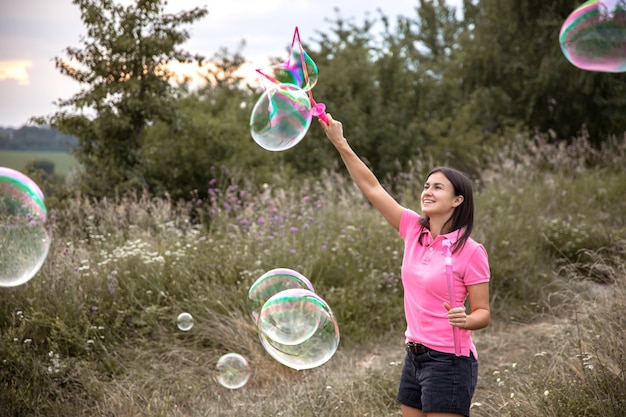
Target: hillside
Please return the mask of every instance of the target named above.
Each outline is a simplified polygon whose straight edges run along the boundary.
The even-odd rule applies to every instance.
[[[77,139],[71,136],[65,135],[49,127],[25,126],[16,129],[0,127],[0,150],[40,151],[49,151],[66,152],[73,147],[77,146]]]

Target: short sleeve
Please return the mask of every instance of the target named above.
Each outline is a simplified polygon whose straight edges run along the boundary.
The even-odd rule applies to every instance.
[[[400,224],[398,230],[402,238],[406,239],[408,232],[414,228],[418,224],[420,217],[415,211],[408,209],[404,209],[400,220]]]
[[[483,245],[477,243],[475,248],[469,259],[464,275],[464,281],[465,285],[473,285],[490,281],[490,271],[487,253]]]

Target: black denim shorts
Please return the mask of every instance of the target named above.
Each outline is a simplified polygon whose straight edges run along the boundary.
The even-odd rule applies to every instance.
[[[471,401],[477,384],[478,372],[478,362],[473,356],[467,357],[431,350],[420,354],[415,354],[407,350],[398,392],[397,399],[401,404],[418,409],[425,413],[433,412],[461,414],[469,417]]]

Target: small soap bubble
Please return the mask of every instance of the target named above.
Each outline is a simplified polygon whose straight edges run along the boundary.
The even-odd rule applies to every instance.
[[[216,365],[218,382],[224,387],[230,389],[238,389],[244,386],[247,382],[250,376],[250,368],[247,360],[240,354],[231,352],[220,357]]]
[[[191,314],[186,312],[182,312],[184,313],[179,314],[176,321],[178,329],[182,331],[190,331],[193,326],[194,322],[193,318]]]

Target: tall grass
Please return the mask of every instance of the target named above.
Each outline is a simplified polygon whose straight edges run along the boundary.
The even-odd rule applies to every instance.
[[[344,176],[328,172],[319,178],[285,186],[252,187],[213,181],[186,203],[140,196],[95,202],[77,195],[51,211],[49,225],[54,240],[49,255],[39,274],[25,285],[0,290],[0,416],[69,416],[399,416],[394,397],[401,366],[404,325],[400,272],[402,241]],[[553,146],[539,136],[531,141],[512,140],[495,151],[477,186],[477,224],[475,238],[486,245],[491,260],[493,325],[475,335],[481,357],[481,375],[472,415],[485,416],[538,416],[599,415],[613,417],[624,415],[625,336],[624,266],[626,231],[623,196],[626,189],[624,141],[615,140],[599,151],[591,148],[584,137],[568,146]],[[249,286],[263,273],[277,267],[291,268],[307,276],[337,316],[341,334],[340,348],[328,363],[312,370],[296,371],[275,362],[262,348],[245,303]],[[216,359],[231,351],[247,357],[252,374],[245,387],[231,391],[216,383]],[[413,207],[422,184],[423,164],[415,164],[412,170],[394,180],[402,203]],[[183,311],[193,314],[195,326],[188,333],[176,329],[175,318]]]

